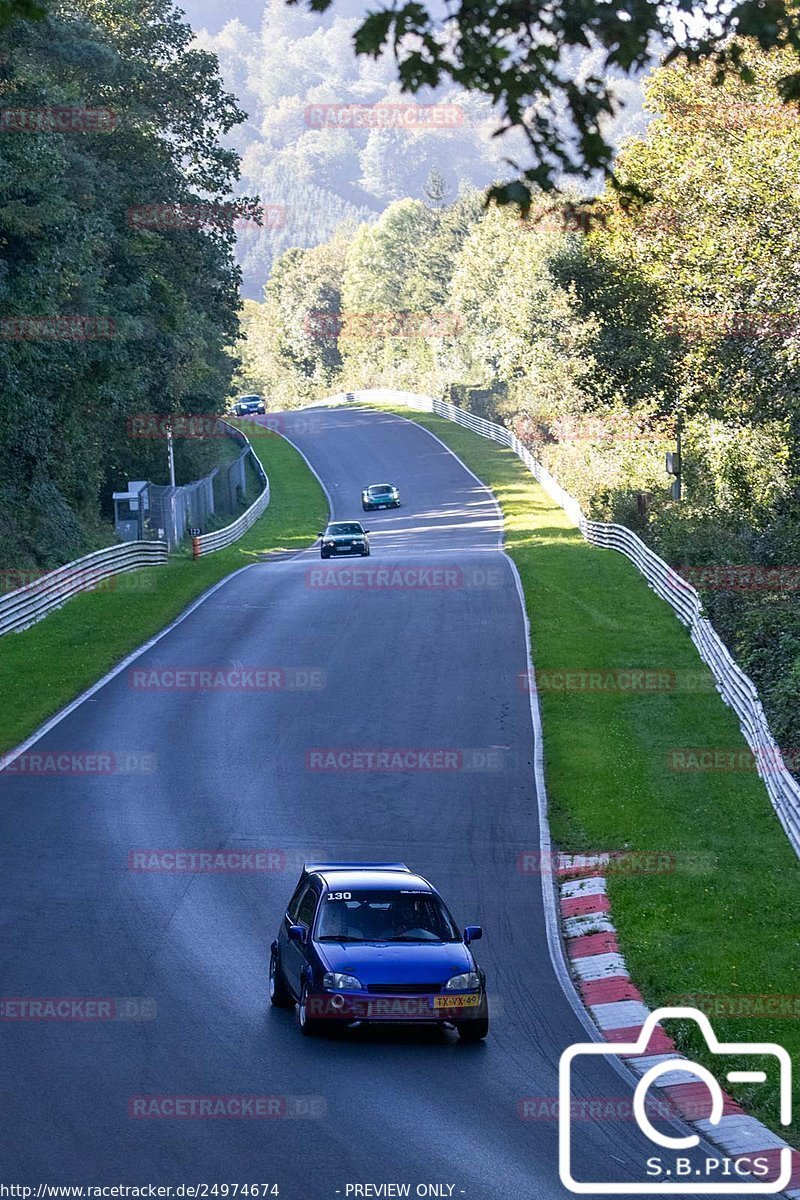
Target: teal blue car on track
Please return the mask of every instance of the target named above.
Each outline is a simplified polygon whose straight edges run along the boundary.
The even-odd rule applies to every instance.
[[[364,488],[361,494],[362,508],[367,511],[383,508],[400,507],[400,494],[398,488],[391,484],[377,484]]]

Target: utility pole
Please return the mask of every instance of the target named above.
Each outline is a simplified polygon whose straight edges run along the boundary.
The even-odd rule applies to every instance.
[[[173,428],[171,423],[166,425],[167,441],[168,459],[170,486],[176,487],[173,442]]]
[[[681,412],[679,411],[676,418],[676,450],[667,452],[666,457],[666,471],[675,478],[671,486],[671,496],[673,500],[680,501],[682,497],[682,429],[683,421]]]

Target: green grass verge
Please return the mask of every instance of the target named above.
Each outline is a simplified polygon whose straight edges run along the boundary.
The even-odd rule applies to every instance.
[[[297,451],[277,434],[255,438],[252,443],[270,478],[271,500],[264,514],[240,541],[232,546],[194,561],[187,552],[172,557],[168,564],[116,576],[113,589],[81,594],[28,630],[0,638],[0,693],[9,698],[0,710],[0,751],[7,751],[104,674],[110,668],[180,614],[192,600],[223,577],[271,551],[299,551],[311,543],[329,511],[323,490]]]
[[[562,692],[540,688],[546,777],[552,834],[559,847],[573,851],[630,850],[671,854],[675,869],[664,874],[609,875],[612,912],[630,972],[651,1008],[676,996],[695,995],[722,1041],[778,1041],[800,1063],[800,864],[775,816],[762,783],[753,771],[678,772],[667,765],[671,750],[686,747],[746,748],[736,718],[719,696],[684,627],[621,553],[590,547],[512,453],[442,418],[396,409],[437,434],[495,492],[504,513],[506,547],[521,573],[530,625],[535,671],[646,669],[673,673],[675,689],[658,692]],[[745,997],[785,996],[795,1019],[721,1017],[716,1004],[699,1000],[700,996]],[[777,1090],[753,1084],[729,1088],[746,1108],[798,1145],[798,1124],[788,1131],[778,1125]],[[720,1074],[719,1060],[707,1054],[689,1024],[674,1031],[680,1048]]]

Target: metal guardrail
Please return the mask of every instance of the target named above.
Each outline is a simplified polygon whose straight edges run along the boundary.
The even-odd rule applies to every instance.
[[[233,437],[249,449],[257,473],[263,485],[263,489],[254,503],[232,523],[219,530],[194,537],[192,541],[193,557],[197,558],[226,547],[241,538],[261,516],[270,503],[270,489],[269,480],[258,457],[252,449],[250,441],[242,431],[224,421],[220,421]]]
[[[148,540],[127,542],[100,550],[59,567],[0,597],[0,636],[27,628],[61,606],[79,592],[95,590],[106,580],[121,573],[168,562],[169,554],[167,541]],[[268,478],[248,439],[242,431],[221,421],[233,438],[250,451],[258,475],[264,486],[257,500],[235,521],[224,529],[192,539],[195,558],[228,545],[243,535],[261,515],[269,503],[270,493]],[[22,568],[18,573],[22,577],[29,573]]]
[[[357,404],[359,395],[366,400],[383,400],[439,415],[513,450],[517,454],[551,498],[565,510],[587,541],[596,546],[613,549],[623,554],[632,561],[658,596],[670,605],[689,632],[701,658],[710,669],[722,698],[738,717],[741,729],[776,813],[795,851],[800,855],[800,785],[786,767],[779,748],[773,737],[755,685],[734,660],[719,635],[705,616],[698,592],[642,541],[637,534],[622,525],[590,520],[585,517],[577,500],[564,490],[546,469],[508,429],[467,412],[450,403],[411,393],[381,389],[351,393]]]
[[[0,635],[25,629],[62,605],[67,600],[80,592],[93,590],[105,580],[118,574],[148,566],[162,564],[168,561],[167,543],[160,541],[134,541],[99,550],[44,574],[30,583],[0,597]]]

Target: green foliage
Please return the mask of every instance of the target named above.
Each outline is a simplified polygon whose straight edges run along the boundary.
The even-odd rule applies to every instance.
[[[787,48],[777,84],[778,95],[785,101],[800,98],[800,15],[793,0],[773,0],[767,7],[759,0],[734,0],[729,4],[713,4],[686,21],[686,0],[656,6],[649,0],[631,0],[623,6],[588,4],[583,0],[560,0],[544,6],[520,6],[516,0],[488,0],[462,5],[445,20],[417,0],[407,0],[371,11],[353,35],[356,53],[378,59],[385,49],[394,54],[402,90],[413,93],[448,82],[489,97],[502,113],[504,129],[521,130],[534,162],[519,179],[490,188],[489,199],[527,209],[538,190],[554,190],[561,174],[588,178],[599,169],[613,178],[613,144],[608,136],[608,121],[619,111],[620,91],[608,72],[632,73],[646,66],[656,47],[665,48],[668,62],[707,64],[709,77],[718,88],[730,77],[750,81],[760,65],[758,49]],[[601,50],[599,69],[573,73],[563,68],[572,53],[596,48]],[[333,0],[307,0],[314,12],[327,11]],[[630,179],[625,184],[632,194],[639,194]]]
[[[0,0],[0,29],[18,19],[40,19],[43,15],[45,10],[36,0]]]
[[[340,336],[338,370],[333,345],[316,345],[302,365],[303,379],[325,380],[330,392],[380,384],[436,394],[511,427],[591,515],[631,525],[674,565],[742,563],[789,565],[800,563],[800,288],[796,266],[800,253],[800,122],[780,106],[780,82],[791,68],[792,53],[747,48],[755,79],[747,84],[733,76],[718,87],[710,67],[666,66],[652,74],[647,102],[657,116],[645,135],[624,145],[616,168],[620,178],[652,199],[635,204],[611,187],[590,206],[560,210],[541,195],[525,222],[507,208],[483,208],[475,191],[442,208],[437,185],[431,206],[407,199],[390,205],[377,223],[359,228],[329,270],[329,296],[344,314],[424,313],[448,319],[448,336]],[[770,593],[748,596],[706,589],[703,597],[723,637],[758,680],[770,715],[789,745],[800,745],[800,706],[796,701],[800,651],[793,636],[758,644],[760,621],[779,609],[787,630],[795,629],[800,588],[777,601]],[[683,501],[674,504],[664,459],[682,435]],[[287,341],[287,302],[261,315]],[[275,276],[295,270],[288,259]]]
[[[246,229],[241,232],[239,254],[243,270],[243,295],[258,300],[273,263],[288,249],[308,247],[330,239],[342,223],[356,224],[375,219],[392,201],[409,197],[429,201],[428,182],[439,174],[448,199],[456,196],[462,184],[485,188],[503,169],[507,148],[491,137],[495,123],[489,99],[449,84],[413,98],[402,95],[390,56],[358,59],[353,52],[353,36],[365,12],[362,0],[340,0],[334,14],[287,7],[283,0],[262,0],[260,18],[246,23],[196,0],[187,0],[186,7],[197,22],[213,24],[214,32],[199,29],[199,43],[218,55],[225,80],[251,116],[235,133],[233,143],[242,155],[242,188],[260,193],[266,205],[283,205],[285,216],[280,228]],[[417,119],[434,105],[441,105],[442,124]],[[242,0],[233,7],[239,17]]]
[[[224,223],[205,228],[159,229],[139,226],[130,214],[140,207],[227,203],[237,172],[237,158],[219,140],[244,118],[233,99],[222,90],[213,57],[191,47],[191,32],[167,0],[58,0],[40,22],[16,22],[7,33],[0,92],[2,108],[40,111],[63,105],[78,113],[100,109],[108,114],[105,128],[6,131],[0,140],[0,311],[6,323],[12,318],[78,316],[106,323],[89,327],[98,336],[49,339],[4,337],[0,342],[0,510],[0,559],[7,564],[51,566],[91,549],[98,541],[100,501],[127,477],[164,479],[164,442],[128,438],[126,418],[140,412],[216,412],[228,389],[234,362],[230,354],[237,332],[238,272],[232,260],[233,230]],[[253,202],[242,200],[238,210],[251,211]]]
[[[347,243],[343,235],[328,244],[306,250],[290,250],[280,258],[266,288],[263,306],[245,300],[242,327],[240,385],[245,390],[257,390],[267,395],[272,406],[290,406],[329,391],[342,362],[336,334],[336,320],[341,308],[341,291]]]

